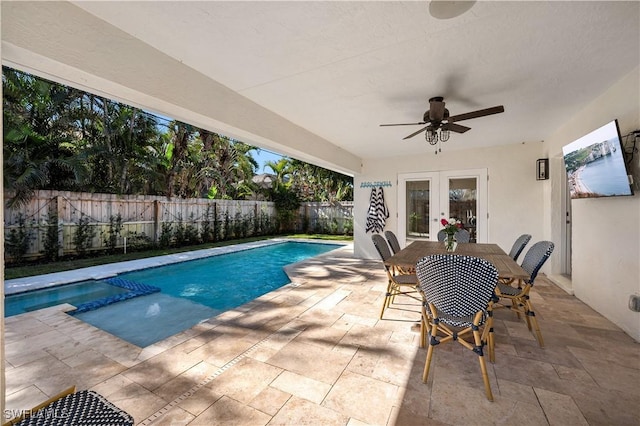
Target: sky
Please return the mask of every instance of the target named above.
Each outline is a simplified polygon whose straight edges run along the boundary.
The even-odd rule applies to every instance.
[[[253,158],[257,161],[258,165],[258,169],[256,170],[256,174],[265,173],[274,173],[271,169],[264,170],[264,164],[269,161],[277,162],[284,156],[262,149],[258,151],[252,151]],[[154,112],[147,112],[150,114],[158,118],[161,123],[160,127],[160,131],[166,131],[166,124],[174,120],[173,119]]]
[[[264,170],[264,164],[269,161],[278,162],[282,157],[282,156],[263,149],[258,150],[260,151],[252,151],[252,157],[256,160],[258,164],[258,168],[256,172],[257,174],[264,173],[274,173],[269,167],[267,170]]]

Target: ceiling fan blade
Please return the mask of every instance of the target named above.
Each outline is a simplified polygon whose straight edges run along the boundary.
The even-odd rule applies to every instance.
[[[403,140],[405,140],[415,136],[425,131],[429,126],[427,126],[423,128],[403,138]]]
[[[387,124],[381,124],[378,126],[396,126],[415,125],[421,125],[428,124],[425,122],[419,122],[415,123],[405,123]]]
[[[448,117],[448,122],[452,123],[453,122],[466,120],[481,117],[490,115],[504,112],[504,107],[502,105],[480,110],[475,111],[457,115]]]
[[[440,127],[444,130],[449,130],[458,133],[464,133],[472,129],[469,127],[453,123],[446,123]]]

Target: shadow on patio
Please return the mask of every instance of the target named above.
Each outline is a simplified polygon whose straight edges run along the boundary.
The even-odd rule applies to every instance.
[[[96,390],[143,424],[240,424],[253,425],[298,424],[347,425],[486,424],[510,423],[531,424],[636,424],[640,423],[639,345],[599,314],[539,276],[532,295],[547,347],[540,349],[524,323],[507,310],[496,311],[496,364],[488,364],[495,402],[486,401],[476,355],[456,345],[444,345],[436,350],[432,372],[426,385],[420,380],[427,350],[418,348],[419,332],[415,322],[419,317],[417,302],[407,298],[385,312],[385,320],[378,320],[387,278],[380,262],[354,259],[350,250],[342,249],[286,268],[293,283],[145,349],[137,348],[52,308],[7,319],[7,409],[27,409],[69,385]]]

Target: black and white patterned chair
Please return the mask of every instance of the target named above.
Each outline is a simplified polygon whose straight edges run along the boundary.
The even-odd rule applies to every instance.
[[[527,245],[531,238],[531,235],[527,234],[523,234],[517,238],[512,247],[509,253],[509,255],[514,261],[518,261],[517,260],[526,245]],[[500,282],[504,284],[511,284],[516,280],[513,278],[500,278]]]
[[[391,231],[385,231],[384,233],[391,251],[394,255],[400,251],[401,249],[399,242],[395,234]],[[402,268],[396,267],[397,271],[401,274],[415,274],[415,268]]]
[[[397,295],[405,295],[420,300],[416,297],[418,280],[415,274],[406,274],[395,270],[383,263],[392,256],[386,241],[380,234],[373,234],[372,239],[373,243],[381,258],[388,277],[388,284],[380,315],[380,319],[382,319],[385,309],[389,307]]]
[[[101,395],[94,391],[86,390],[76,392],[75,385],[30,410],[25,410],[20,417],[10,420],[3,425],[29,426],[133,426],[134,418],[130,415],[113,404]]]
[[[501,305],[503,300],[509,300],[511,304],[508,307],[519,315],[524,314],[527,326],[530,331],[534,330],[540,347],[544,346],[542,335],[530,299],[529,293],[540,269],[553,252],[554,248],[554,243],[549,241],[540,241],[533,245],[527,252],[522,262],[521,267],[529,274],[529,278],[523,281],[519,280],[516,287],[505,283],[499,282],[496,289],[496,295],[499,297]]]
[[[394,254],[398,253],[401,249],[399,242],[396,236],[393,232],[388,230],[384,232],[385,236],[393,254]]]
[[[493,401],[484,354],[484,346],[488,345],[490,361],[493,361],[493,320],[491,308],[492,299],[498,278],[498,273],[496,267],[484,259],[469,256],[451,255],[430,255],[418,261],[416,268],[420,288],[427,301],[428,308],[423,311],[430,315],[422,320],[429,323],[428,337],[429,342],[423,377],[423,382],[427,381],[434,349],[439,344],[456,341],[475,353],[478,357],[487,398]]]
[[[517,238],[512,247],[509,253],[510,257],[517,261],[518,257],[519,257],[523,250],[530,240],[532,236],[528,234],[523,234]]]
[[[470,241],[470,232],[465,229],[459,229],[455,234],[455,238],[457,242],[462,243],[469,243]],[[440,230],[437,235],[438,242],[439,241],[444,241],[446,237],[446,234],[444,230]]]

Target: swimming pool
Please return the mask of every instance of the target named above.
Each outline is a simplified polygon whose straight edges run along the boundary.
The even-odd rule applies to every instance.
[[[34,291],[8,296],[5,299],[5,317],[8,317],[64,303],[75,305],[86,303],[98,299],[127,293],[131,290],[111,285],[103,281],[93,281],[91,282],[85,282],[75,283]]]
[[[160,288],[160,292],[108,305],[95,310],[79,313],[74,316],[139,346],[144,347],[191,327],[200,322],[241,305],[288,283],[289,279],[283,270],[284,266],[342,247],[338,244],[287,241],[255,248],[131,272],[118,274],[117,278],[135,283]],[[18,295],[6,297],[10,299]]]

